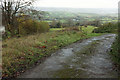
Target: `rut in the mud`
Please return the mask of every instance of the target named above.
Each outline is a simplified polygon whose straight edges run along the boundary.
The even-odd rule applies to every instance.
[[[64,48],[60,50],[55,53],[50,57],[47,59],[42,63],[33,69],[27,71],[18,78],[117,78],[117,72],[116,72],[112,69],[113,67],[111,59],[108,53],[110,49],[111,45],[115,39],[116,35],[114,34],[107,34],[105,35],[88,39],[81,42],[78,42]]]

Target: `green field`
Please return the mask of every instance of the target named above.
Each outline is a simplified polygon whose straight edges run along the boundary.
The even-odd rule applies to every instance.
[[[83,27],[85,26],[79,26],[79,30],[80,28],[81,27],[82,27],[82,30],[87,33],[90,34],[88,33],[92,33],[92,31],[96,28],[98,27],[91,26]],[[50,31],[57,31],[64,30],[66,28],[50,28]]]

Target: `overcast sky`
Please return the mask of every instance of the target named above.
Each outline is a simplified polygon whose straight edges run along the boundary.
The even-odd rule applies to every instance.
[[[45,7],[64,7],[79,8],[117,8],[118,7],[118,3],[120,0],[37,0],[34,4],[34,6]]]

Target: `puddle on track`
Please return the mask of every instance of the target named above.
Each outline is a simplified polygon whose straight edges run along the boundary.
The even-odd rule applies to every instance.
[[[58,51],[48,58],[42,63],[34,68],[27,71],[17,78],[117,78],[117,72],[113,71],[113,66],[112,62],[110,58],[110,55],[107,53],[110,49],[111,45],[114,41],[116,36],[115,34],[105,34],[107,35],[97,36],[99,37],[90,38],[81,42],[74,43]]]

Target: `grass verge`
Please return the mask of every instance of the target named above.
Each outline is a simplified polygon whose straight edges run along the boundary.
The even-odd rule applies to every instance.
[[[102,35],[102,34],[91,33],[89,34],[85,34],[79,31],[75,31],[71,30],[72,31],[67,31],[49,32],[40,34],[32,35],[24,37],[18,38],[6,39],[8,40],[3,41],[2,50],[2,69],[2,77],[6,78],[7,77],[15,77],[19,75],[27,69],[32,66],[37,64],[38,62],[39,61],[46,57],[50,56],[51,54],[52,53],[59,49],[63,47],[79,40]]]
[[[112,55],[112,59],[115,65],[119,70],[120,73],[120,58],[119,54],[120,56],[119,51],[120,47],[118,43],[118,35],[117,37],[111,48],[110,54]],[[119,77],[120,79],[120,74]]]

